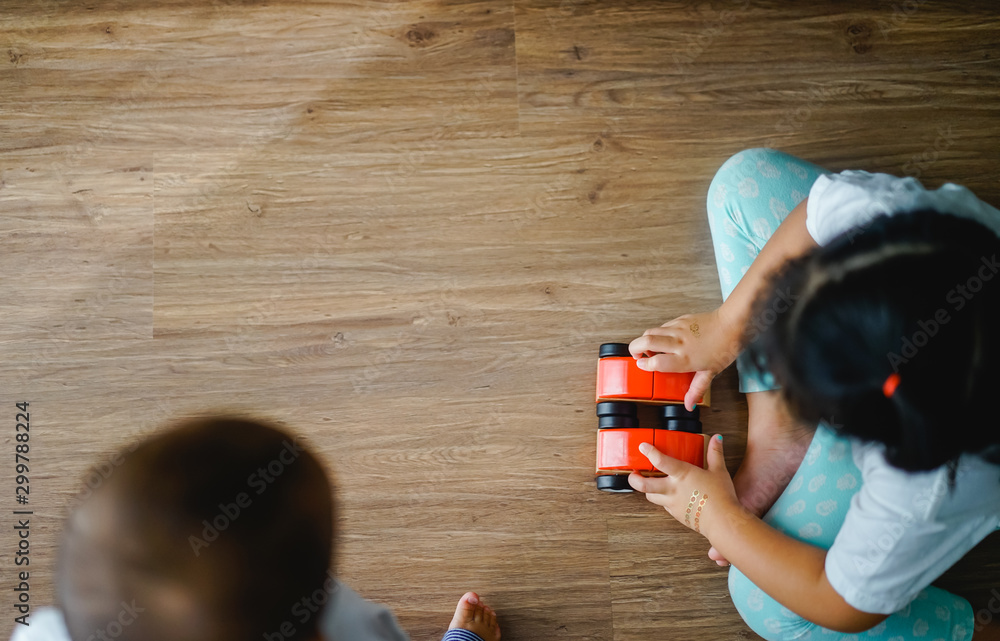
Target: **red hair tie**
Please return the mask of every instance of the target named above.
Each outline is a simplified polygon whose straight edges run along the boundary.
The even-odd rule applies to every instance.
[[[895,392],[900,382],[900,377],[898,373],[893,373],[888,376],[883,385],[882,390],[886,398],[891,398]]]

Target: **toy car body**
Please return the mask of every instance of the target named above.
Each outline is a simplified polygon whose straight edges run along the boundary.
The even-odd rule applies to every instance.
[[[705,466],[708,441],[702,433],[699,406],[690,412],[683,407],[683,399],[694,373],[679,373],[647,372],[637,367],[625,344],[609,343],[601,346],[598,369],[597,406],[598,424],[596,474],[597,488],[609,492],[633,492],[627,480],[628,474],[635,471],[647,476],[663,476],[637,448],[642,442],[650,443],[667,455],[701,467]],[[640,425],[638,403],[657,404],[655,425],[651,427]],[[649,424],[649,411],[644,411],[644,423]],[[706,404],[707,395],[699,405]]]
[[[598,365],[596,402],[608,400],[628,400],[658,404],[665,403],[683,403],[684,397],[694,377],[694,373],[652,372],[640,369],[629,352],[627,343],[607,343],[601,345]],[[697,405],[709,405],[709,399],[707,394]]]

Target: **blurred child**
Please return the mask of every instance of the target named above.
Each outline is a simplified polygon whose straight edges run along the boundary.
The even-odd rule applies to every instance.
[[[335,505],[329,481],[320,462],[292,436],[272,426],[244,418],[218,417],[192,420],[147,439],[136,448],[108,480],[74,510],[67,522],[57,570],[57,608],[44,608],[31,615],[29,627],[18,626],[11,641],[88,641],[113,639],[145,641],[404,641],[408,638],[387,608],[366,601],[333,577]],[[494,612],[471,591],[461,597],[445,641],[499,641],[500,633]]]

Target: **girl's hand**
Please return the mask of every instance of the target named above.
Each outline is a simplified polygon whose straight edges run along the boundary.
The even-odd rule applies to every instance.
[[[696,372],[684,400],[685,407],[691,411],[708,389],[715,376],[731,364],[741,352],[743,327],[737,323],[727,322],[718,309],[704,313],[683,315],[656,328],[646,330],[643,335],[631,342],[629,348],[640,369],[651,371],[676,372]]]
[[[684,406],[691,411],[707,391],[713,379],[734,361],[742,349],[743,341],[742,323],[728,317],[724,306],[710,312],[681,316],[658,327],[650,329],[630,344],[630,351],[637,360],[639,369],[659,371],[694,371],[695,375],[684,398]],[[728,565],[727,560],[712,547],[708,555],[720,565]],[[714,449],[714,441],[709,449]]]
[[[712,437],[708,450],[708,469],[703,469],[663,454],[651,444],[643,443],[639,449],[658,470],[668,475],[664,478],[648,478],[634,472],[628,476],[629,484],[637,491],[645,493],[648,501],[664,507],[675,519],[711,539],[713,529],[722,526],[743,513],[735,492],[732,480],[725,465],[721,436],[717,435]]]

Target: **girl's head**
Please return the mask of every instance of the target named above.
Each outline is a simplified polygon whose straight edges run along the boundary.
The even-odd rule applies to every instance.
[[[846,434],[885,444],[888,462],[908,471],[932,469],[955,460],[962,453],[974,453],[996,461],[1000,437],[993,402],[1000,389],[1000,240],[991,230],[973,221],[930,210],[877,218],[866,228],[849,232],[787,265],[759,300],[755,318],[758,333],[750,348],[756,362],[773,373],[792,409],[804,420],[823,420]]]
[[[329,575],[334,531],[334,508],[331,487],[321,462],[285,430],[254,420],[224,416],[192,420],[148,438],[131,452],[123,452],[107,481],[80,503],[67,522],[57,573],[57,594],[72,638],[78,641],[95,638],[212,640],[219,639],[281,638],[291,641],[316,638],[317,616],[303,618],[305,599],[325,602],[334,583]]]

